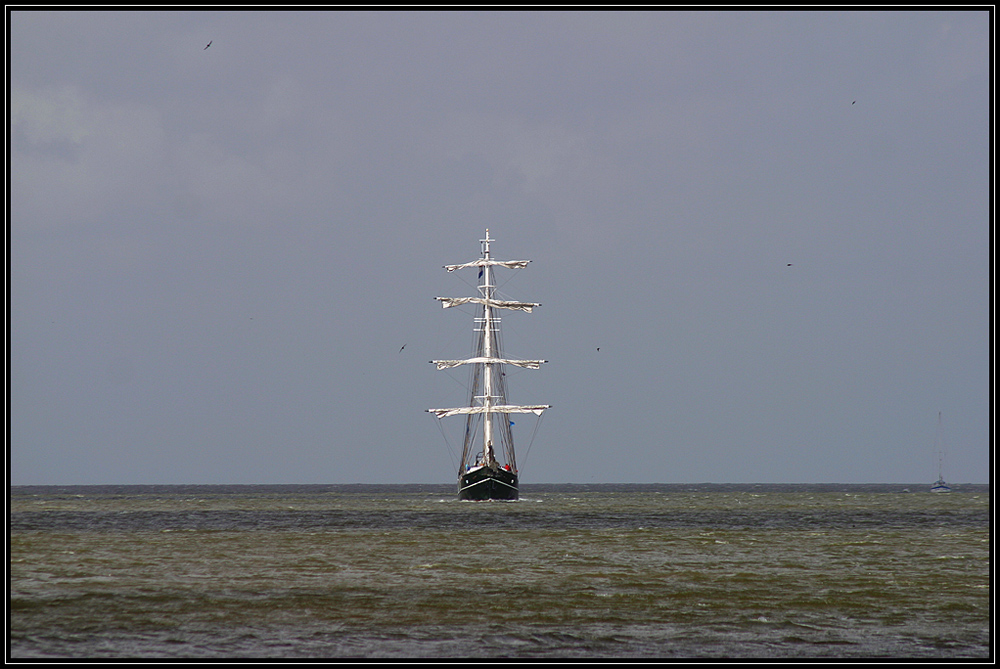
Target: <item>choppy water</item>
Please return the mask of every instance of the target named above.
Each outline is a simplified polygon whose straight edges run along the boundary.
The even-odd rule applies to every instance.
[[[11,658],[208,658],[407,657],[661,658],[834,657],[992,658],[990,611],[990,487],[966,485],[949,494],[930,494],[925,485],[903,486],[524,486],[519,503],[457,502],[451,486],[148,486],[12,487],[9,502]]]

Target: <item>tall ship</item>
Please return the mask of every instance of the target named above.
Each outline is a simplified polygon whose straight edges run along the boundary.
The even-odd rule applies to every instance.
[[[468,364],[471,368],[470,398],[467,406],[426,410],[441,418],[464,415],[466,422],[464,441],[458,474],[458,497],[462,500],[517,500],[519,495],[519,477],[512,431],[512,414],[534,414],[539,417],[550,405],[514,405],[509,403],[505,369],[508,365],[535,370],[547,361],[509,359],[503,355],[499,311],[503,309],[531,312],[539,303],[497,299],[494,278],[496,268],[524,269],[530,260],[501,261],[491,258],[489,230],[487,228],[485,238],[481,240],[481,258],[467,263],[443,266],[449,272],[473,268],[478,270],[478,297],[436,297],[445,309],[472,303],[477,308],[474,323],[475,336],[472,357],[460,360],[431,360],[440,371]]]

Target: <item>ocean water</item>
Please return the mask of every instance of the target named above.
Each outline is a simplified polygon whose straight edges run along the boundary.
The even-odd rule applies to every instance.
[[[9,488],[9,658],[46,658],[992,658],[990,568],[990,487],[961,485],[952,494],[932,494],[921,484],[909,486],[763,485],[525,485],[519,502],[458,502],[451,486],[16,486]]]

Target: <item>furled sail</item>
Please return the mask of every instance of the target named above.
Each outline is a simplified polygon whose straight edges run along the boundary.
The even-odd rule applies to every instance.
[[[463,364],[508,364],[529,369],[539,369],[542,363],[548,362],[543,360],[517,360],[497,358],[477,357],[463,360],[433,360],[432,363],[437,365],[438,370],[446,369],[456,367]]]
[[[441,301],[443,308],[447,308],[470,303],[477,303],[492,307],[496,307],[531,312],[533,307],[541,306],[539,303],[522,302],[518,301],[502,300],[474,297],[463,297],[459,298],[443,297],[434,298]]]
[[[500,266],[507,268],[516,269],[525,268],[530,261],[526,260],[506,261],[501,261],[483,258],[474,261],[462,264],[443,266],[449,272],[469,267]]]
[[[491,413],[532,413],[540,416],[545,409],[550,408],[550,405],[496,405],[492,406],[476,406],[452,408],[434,409],[428,409],[427,411],[434,414],[439,418],[457,415],[468,414]]]

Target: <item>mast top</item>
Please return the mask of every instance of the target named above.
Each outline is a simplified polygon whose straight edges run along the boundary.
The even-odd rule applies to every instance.
[[[485,239],[481,239],[482,252],[484,260],[489,258],[489,242],[494,240],[489,237],[489,231],[487,227],[486,232]]]

